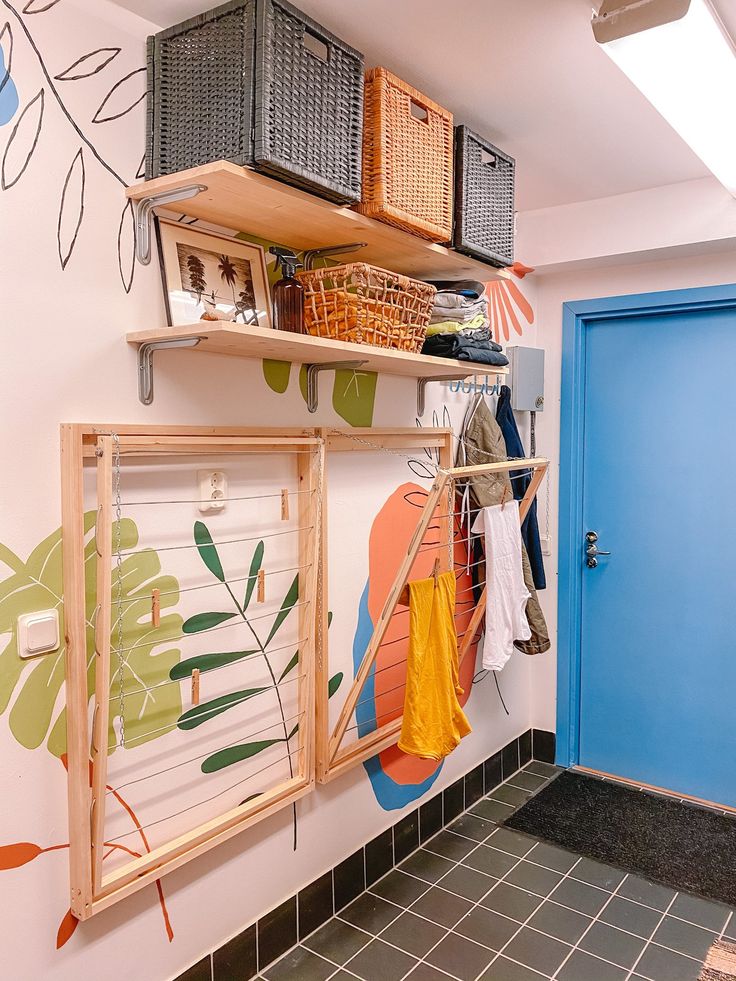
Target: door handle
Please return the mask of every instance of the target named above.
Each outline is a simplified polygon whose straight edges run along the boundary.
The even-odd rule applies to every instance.
[[[589,568],[595,568],[598,563],[598,556],[610,556],[612,552],[602,550],[597,547],[598,536],[595,531],[588,531],[585,536],[586,546],[585,550],[586,558],[586,563]]]

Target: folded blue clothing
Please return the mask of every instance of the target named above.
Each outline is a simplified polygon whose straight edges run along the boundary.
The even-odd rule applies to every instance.
[[[450,334],[438,334],[426,338],[422,350],[423,354],[466,361],[471,361],[498,367],[509,365],[508,358],[502,353],[499,345],[492,341],[484,341],[474,342],[474,338],[455,333]]]

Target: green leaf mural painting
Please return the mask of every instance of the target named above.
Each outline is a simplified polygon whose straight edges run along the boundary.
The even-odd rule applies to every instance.
[[[20,745],[32,751],[43,745],[66,766],[66,715],[64,707],[64,645],[56,653],[31,662],[20,659],[17,643],[17,617],[41,609],[57,609],[63,625],[63,591],[61,529],[57,529],[33,549],[25,562],[5,545],[0,545],[0,561],[11,573],[0,584],[0,714],[7,714],[10,731]],[[180,690],[175,684],[158,687],[179,662],[179,650],[170,647],[170,641],[181,636],[182,619],[172,611],[161,618],[159,627],[150,627],[150,599],[153,588],[160,589],[162,608],[175,607],[179,599],[178,581],[171,575],[162,575],[158,553],[148,548],[135,551],[140,538],[135,522],[125,518],[120,525],[121,548],[129,553],[122,561],[123,634],[136,640],[126,653],[127,673],[124,684],[131,689],[126,699],[127,740],[138,746],[175,728],[181,709]],[[94,688],[94,647],[93,630],[96,587],[96,555],[93,534],[95,512],[84,515],[88,671],[87,688],[90,697]],[[26,841],[0,845],[0,869],[17,869],[46,854],[68,849],[68,842],[43,846]],[[148,841],[131,805],[112,787],[109,793],[134,824],[144,852],[150,850]],[[56,938],[57,949],[70,941],[78,922],[68,910],[61,919]],[[156,887],[168,941],[174,938],[160,881]],[[110,752],[115,750],[115,702],[111,702]],[[119,688],[119,676],[114,662],[111,669],[111,690]],[[106,841],[107,855],[125,846]],[[133,857],[143,853],[124,848]]]
[[[191,730],[267,691],[273,691],[279,722],[279,736],[230,745],[207,756],[201,764],[202,773],[213,773],[250,759],[277,745],[283,745],[285,760],[291,777],[294,773],[290,742],[298,732],[298,722],[290,728],[279,687],[299,664],[299,650],[289,654],[289,647],[270,648],[279,631],[299,602],[299,574],[292,579],[276,612],[264,640],[254,624],[257,618],[248,615],[259,573],[263,566],[265,547],[263,540],[257,543],[250,561],[243,600],[239,600],[227,579],[217,547],[207,526],[201,521],[196,521],[193,530],[194,541],[205,568],[227,589],[233,608],[229,611],[211,611],[196,613],[185,621],[182,629],[185,634],[199,633],[239,617],[252,637],[253,647],[245,650],[205,653],[189,658],[172,667],[170,677],[178,680],[190,675],[194,669],[205,672],[256,656],[262,659],[271,681],[270,685],[236,690],[201,703],[183,713],[176,723],[181,730]],[[342,680],[342,672],[329,681],[329,697],[336,692]],[[297,844],[297,819],[295,803],[293,807],[294,849]]]
[[[274,691],[278,734],[227,746],[207,755],[200,768],[207,775],[251,759],[275,746],[284,745],[284,758],[291,770],[290,742],[298,735],[299,723],[287,717],[277,688],[297,670],[300,652],[278,642],[278,635],[298,602],[298,576],[292,579],[262,638],[248,614],[264,559],[264,543],[259,541],[251,557],[242,602],[234,593],[208,528],[199,520],[194,527],[194,543],[208,573],[225,587],[233,604],[230,610],[196,612],[185,620],[172,609],[179,604],[179,583],[173,575],[163,573],[157,551],[139,547],[139,530],[131,519],[120,520],[122,563],[122,618],[125,658],[124,674],[126,750],[175,731],[185,734],[267,691]],[[64,705],[65,648],[36,661],[23,661],[18,654],[16,627],[19,615],[47,608],[57,609],[63,625],[63,591],[61,529],[57,529],[33,549],[25,561],[4,545],[0,545],[0,565],[10,572],[0,583],[0,715],[6,715],[12,736],[28,751],[45,746],[66,767],[66,715]],[[183,711],[181,688],[170,681],[188,681],[195,669],[203,673],[255,657],[262,658],[271,680],[269,686],[243,687]],[[238,617],[253,639],[246,649],[195,653],[183,660],[173,642],[189,635],[200,635]],[[87,644],[88,666],[87,687],[89,698],[94,690],[94,620],[97,566],[94,536],[94,511],[84,515]],[[0,844],[0,870],[21,868],[47,854],[67,851],[68,842],[43,845],[24,841]],[[113,841],[106,842],[106,856],[121,850],[133,858],[150,851],[149,841],[133,807],[113,785],[107,791],[132,823],[141,846],[138,851]],[[120,679],[117,652],[117,623],[111,646],[111,714],[108,751],[117,752],[116,728]],[[61,919],[56,938],[57,948],[66,944],[74,934],[78,922],[68,910]],[[155,884],[168,940],[174,937],[160,881]],[[160,591],[161,615],[158,627],[151,624],[151,590]],[[329,696],[335,695],[344,677],[340,672],[329,680]],[[296,811],[294,807],[294,848],[297,841]],[[119,597],[113,596],[113,620]],[[254,799],[263,791],[257,790],[245,799]]]
[[[66,750],[66,719],[63,690],[65,649],[63,643],[57,653],[36,661],[25,661],[18,657],[16,623],[21,614],[49,608],[57,608],[63,623],[61,532],[59,528],[35,547],[25,563],[3,545],[0,558],[14,572],[0,584],[0,634],[8,638],[0,654],[0,713],[8,712],[9,728],[18,742],[29,750],[39,747],[46,738],[48,751],[59,758]],[[122,565],[123,597],[123,633],[136,641],[126,655],[127,668],[125,682],[131,693],[126,696],[126,736],[136,746],[154,737],[148,730],[172,730],[182,709],[178,686],[168,686],[152,691],[142,691],[168,678],[171,670],[179,660],[180,650],[169,648],[169,642],[181,635],[181,618],[173,612],[161,617],[160,627],[140,626],[150,619],[150,599],[152,588],[160,589],[162,607],[170,608],[178,604],[178,583],[174,577],[162,574],[157,552],[145,548],[125,556]],[[94,688],[93,633],[96,581],[95,543],[92,535],[94,512],[85,513],[85,558],[88,671],[88,695]],[[138,545],[138,529],[132,519],[121,520],[121,547],[128,552]],[[115,702],[111,702],[110,748],[114,749]],[[111,691],[120,686],[115,661],[111,668]]]

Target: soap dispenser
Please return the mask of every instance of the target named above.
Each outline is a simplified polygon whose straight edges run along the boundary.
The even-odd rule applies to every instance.
[[[272,245],[269,251],[276,256],[277,265],[281,270],[284,276],[273,286],[273,303],[274,325],[275,329],[284,330],[302,334],[306,333],[303,314],[304,296],[304,287],[295,277],[296,268],[302,265],[292,251]]]

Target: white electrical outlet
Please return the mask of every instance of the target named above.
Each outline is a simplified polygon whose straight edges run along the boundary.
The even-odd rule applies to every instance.
[[[200,512],[211,512],[223,510],[226,504],[227,486],[227,475],[221,471],[198,471],[199,492],[200,502],[198,506]]]

